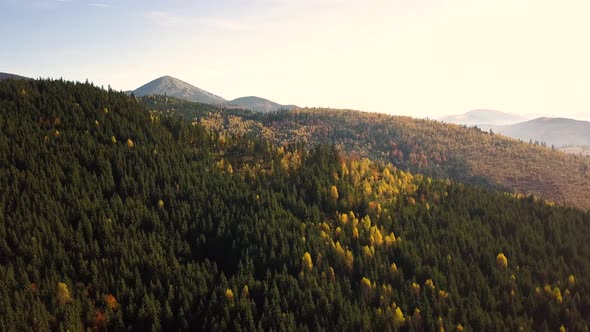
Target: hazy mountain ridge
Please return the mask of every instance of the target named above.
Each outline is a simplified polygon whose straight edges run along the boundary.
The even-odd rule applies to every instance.
[[[569,153],[579,153],[586,154],[586,149],[580,149],[581,147],[590,146],[590,122],[568,118],[542,117],[528,120],[524,117],[518,115],[492,110],[474,110],[461,115],[453,115],[440,118],[443,122],[472,126],[477,126],[485,131],[491,130],[496,133],[527,142],[531,141],[557,147],[574,147],[574,149],[564,149],[563,151]]]
[[[550,146],[553,145],[556,147],[577,146],[590,146],[590,122],[564,118],[554,118],[542,117],[536,119],[505,126],[493,126],[492,128],[495,132],[527,142],[530,140],[534,141],[543,142]]]
[[[559,150],[569,154],[579,155],[586,156],[590,156],[590,146],[572,146],[570,147],[565,147],[559,148]]]
[[[468,125],[476,125],[480,126],[487,125],[506,125],[529,120],[525,117],[518,115],[495,110],[483,109],[476,109],[463,114],[446,116],[439,119],[440,121],[457,124]]]

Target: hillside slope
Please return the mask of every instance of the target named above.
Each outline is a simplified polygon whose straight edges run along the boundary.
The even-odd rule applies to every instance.
[[[191,119],[196,118],[202,123],[217,130],[225,130],[229,133],[235,133],[259,135],[280,144],[304,143],[310,145],[321,143],[337,144],[348,153],[379,160],[386,160],[404,169],[437,177],[448,178],[467,183],[480,184],[490,188],[498,188],[524,194],[535,194],[558,203],[565,203],[586,209],[590,209],[590,196],[586,193],[590,185],[590,159],[558,151],[473,128],[427,120],[422,120],[382,114],[343,110],[319,109],[299,109],[277,114],[256,114],[236,112],[213,113],[192,111],[186,106],[181,113]],[[173,106],[161,104],[151,107],[164,110]]]

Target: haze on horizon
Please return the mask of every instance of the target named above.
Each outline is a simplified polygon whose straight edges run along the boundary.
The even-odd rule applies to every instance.
[[[228,99],[254,94],[284,104],[355,109],[432,118],[484,108],[530,116],[559,116],[590,120],[590,99],[588,93],[590,70],[590,46],[584,42],[590,29],[590,2],[583,0],[550,1],[542,0],[496,0],[490,1],[448,0],[376,0],[363,2],[339,0],[220,0],[216,1],[62,0],[0,0],[0,33],[5,37],[0,56],[0,71],[32,77],[49,77],[83,81],[88,79],[96,84],[123,90],[134,89],[160,76],[170,75]]]

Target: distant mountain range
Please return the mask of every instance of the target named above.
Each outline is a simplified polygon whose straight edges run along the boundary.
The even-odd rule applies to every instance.
[[[544,142],[548,145],[558,147],[585,147],[590,146],[590,122],[572,119],[563,118],[541,117],[530,120],[518,115],[503,112],[494,110],[484,110],[480,109],[471,111],[461,115],[457,115],[447,116],[440,119],[441,121],[472,126],[475,125],[486,131],[491,129],[496,133],[525,141]],[[572,153],[578,153],[580,149],[564,149],[564,151]]]
[[[495,132],[511,137],[527,141],[531,140],[535,141],[544,142],[555,147],[574,146],[590,146],[590,122],[564,118],[554,118],[543,117],[510,125],[500,126],[492,126],[491,129]]]
[[[485,125],[507,125],[528,120],[529,119],[519,115],[494,110],[484,109],[476,109],[460,115],[452,115],[441,118],[439,120],[449,123],[469,125],[476,125],[480,126]]]
[[[292,109],[297,107],[294,105],[282,105],[263,98],[254,96],[242,97],[229,101],[221,97],[192,85],[179,79],[169,76],[163,76],[148,83],[140,87],[133,91],[134,95],[140,97],[150,95],[165,95],[188,101],[196,102],[231,108],[240,108],[247,109],[259,112],[268,112],[277,111],[283,109]]]

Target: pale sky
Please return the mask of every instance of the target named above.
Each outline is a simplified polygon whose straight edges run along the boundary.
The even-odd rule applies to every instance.
[[[31,77],[49,77],[83,81],[87,78],[97,84],[124,90],[134,89],[160,76],[170,75],[228,99],[254,94],[284,104],[343,108],[435,118],[447,114],[460,114],[473,109],[484,108],[532,116],[539,115],[566,116],[590,120],[590,0],[371,0],[359,1],[337,0],[223,0],[209,1],[167,0],[0,0],[0,72],[9,72]]]

